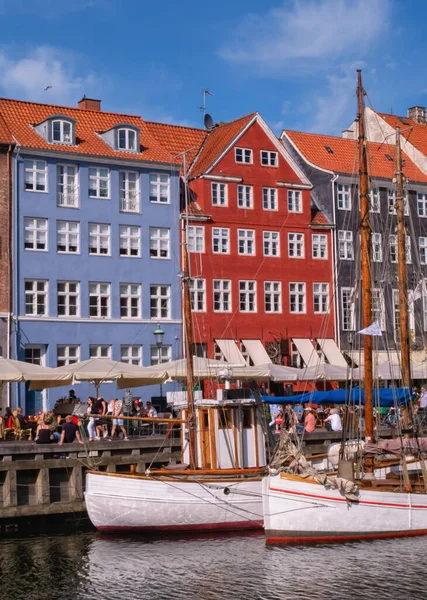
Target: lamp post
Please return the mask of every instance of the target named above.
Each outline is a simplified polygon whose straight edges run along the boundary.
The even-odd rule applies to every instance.
[[[159,323],[158,323],[156,328],[153,333],[154,335],[158,351],[158,363],[160,366],[161,362],[161,349],[163,341],[164,333],[165,333],[161,328]],[[162,404],[162,383],[160,383],[160,401]]]

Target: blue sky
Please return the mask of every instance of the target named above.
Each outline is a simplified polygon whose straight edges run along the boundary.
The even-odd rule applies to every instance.
[[[103,109],[140,115],[146,119],[201,127],[202,115],[198,108],[204,87],[215,93],[208,101],[208,109],[216,121],[227,121],[258,110],[277,133],[284,128],[339,134],[353,119],[355,112],[355,68],[362,67],[368,102],[377,110],[405,115],[407,107],[417,104],[427,105],[427,39],[424,28],[427,21],[427,3],[423,0],[229,0],[204,1],[200,0],[165,0],[158,2],[141,0],[0,0],[0,18],[2,34],[0,41],[0,95],[37,101],[75,105],[83,94],[102,99]],[[54,86],[45,92],[46,85]]]

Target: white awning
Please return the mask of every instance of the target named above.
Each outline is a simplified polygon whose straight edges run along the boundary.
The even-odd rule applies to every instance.
[[[265,349],[263,345],[259,339],[242,339],[242,343],[243,343],[247,351],[255,366],[264,364],[272,362]]]
[[[246,366],[246,362],[236,343],[234,339],[215,339],[215,343],[216,342],[228,363],[232,365],[242,366]]]
[[[319,364],[323,364],[324,360],[318,356],[315,348],[312,343],[310,339],[304,338],[291,338],[296,347],[304,362],[306,367],[310,367],[315,366]]]
[[[346,368],[348,367],[347,363],[344,358],[339,348],[336,343],[334,339],[323,339],[317,338],[317,341],[330,365],[338,366]]]

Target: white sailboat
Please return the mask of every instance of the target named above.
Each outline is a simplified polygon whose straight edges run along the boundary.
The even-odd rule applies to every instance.
[[[372,335],[364,335],[365,443],[363,465],[364,473],[360,478],[353,478],[354,463],[343,465],[343,470],[350,467],[350,481],[335,477],[324,477],[309,467],[303,457],[299,458],[297,449],[292,447],[284,431],[282,441],[282,455],[293,458],[296,473],[273,470],[263,479],[263,501],[266,542],[273,543],[328,542],[421,535],[427,534],[427,475],[423,452],[426,446],[426,439],[416,437],[412,440],[396,439],[393,444],[381,442],[373,444],[374,434],[372,391]],[[359,70],[358,75],[359,169],[359,185],[361,220],[360,232],[362,265],[362,293],[364,328],[372,324],[371,303],[371,287],[369,200],[367,154],[364,124],[364,93]],[[396,209],[397,219],[399,298],[400,306],[401,352],[402,381],[405,387],[410,388],[409,336],[405,249],[405,228],[403,198],[403,179],[399,138],[397,129]],[[384,478],[380,478],[376,469],[380,464],[374,458],[381,450],[386,453],[395,452],[395,460],[382,461],[382,464],[395,464],[400,466],[400,474],[390,474]],[[410,453],[418,461],[422,474],[409,475],[405,454]]]

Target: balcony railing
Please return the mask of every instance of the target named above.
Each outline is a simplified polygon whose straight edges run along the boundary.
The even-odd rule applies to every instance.
[[[120,210],[126,212],[139,212],[139,192],[135,191],[133,192],[122,192],[120,200]]]
[[[77,190],[70,190],[70,189],[62,192],[58,192],[57,197],[57,202],[58,206],[69,207],[78,207],[78,199]]]

